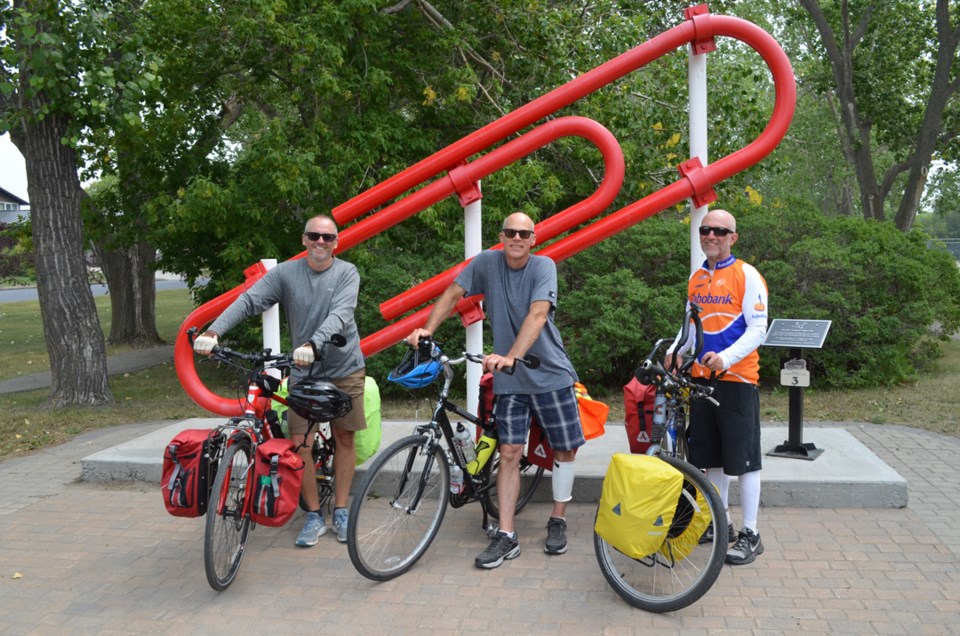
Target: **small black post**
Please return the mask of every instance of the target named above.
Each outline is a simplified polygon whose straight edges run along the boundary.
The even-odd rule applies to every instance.
[[[789,408],[788,439],[781,445],[776,446],[774,450],[767,453],[768,456],[775,456],[813,460],[822,453],[824,449],[817,449],[813,443],[803,443],[803,387],[791,386],[789,390]],[[801,350],[797,348],[790,348],[790,360],[798,360],[801,356]]]

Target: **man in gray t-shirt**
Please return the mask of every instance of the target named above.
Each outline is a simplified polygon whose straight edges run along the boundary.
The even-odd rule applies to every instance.
[[[341,542],[347,539],[347,501],[356,463],[354,433],[366,427],[363,405],[365,366],[354,316],[359,290],[359,275],[355,266],[333,257],[338,241],[336,222],[326,216],[316,216],[307,221],[301,243],[307,248],[306,257],[281,263],[235,300],[193,343],[197,354],[209,354],[220,336],[248,317],[259,314],[275,304],[281,304],[286,314],[292,342],[296,345],[293,356],[297,366],[293,368],[290,381],[329,380],[352,397],[352,408],[348,415],[330,422],[337,449],[334,458],[335,487],[333,525]],[[311,478],[303,479],[302,494],[308,510],[303,530],[296,540],[296,545],[305,547],[315,545],[326,529],[315,481]],[[291,438],[299,445],[298,451],[308,467],[312,465],[312,438],[307,440],[308,421],[290,409],[287,413]],[[347,338],[344,347],[325,346],[323,360],[315,364],[314,345],[319,347],[337,333]]]
[[[519,542],[514,527],[513,513],[520,486],[519,462],[533,415],[543,427],[554,453],[552,477],[554,507],[547,526],[548,534],[544,550],[548,554],[561,554],[567,551],[565,509],[572,496],[575,450],[584,443],[573,385],[577,377],[553,320],[557,301],[556,265],[551,259],[529,253],[536,240],[533,220],[518,211],[505,220],[500,234],[504,250],[486,250],[475,257],[436,302],[423,328],[415,329],[405,340],[415,347],[422,338],[431,336],[464,295],[484,294],[493,334],[493,353],[484,357],[483,370],[494,373],[495,415],[498,428],[500,461],[497,495],[500,502],[500,528],[488,547],[475,560],[476,567],[496,568],[505,560],[520,556]],[[534,354],[542,360],[539,368],[533,370],[519,364],[513,376],[500,372],[528,354]]]

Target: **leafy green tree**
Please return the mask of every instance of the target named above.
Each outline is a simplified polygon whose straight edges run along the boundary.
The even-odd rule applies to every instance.
[[[854,170],[859,188],[860,207],[864,218],[884,220],[891,210],[897,228],[908,232],[916,218],[933,158],[953,163],[959,159],[956,140],[960,129],[960,72],[957,52],[960,41],[960,5],[949,0],[797,0],[802,11],[785,8],[786,34],[797,44],[798,72],[802,83],[826,98],[838,124],[840,148]]]
[[[53,382],[49,401],[55,406],[104,404],[113,401],[107,382],[105,347],[93,299],[87,281],[80,206],[84,196],[78,177],[79,158],[76,149],[81,127],[92,111],[100,108],[95,78],[106,54],[98,40],[103,6],[92,3],[80,5],[49,0],[16,0],[0,8],[0,131],[7,131],[25,159],[31,205],[33,245],[35,249],[38,293]]]
[[[960,239],[960,171],[939,170],[932,178],[929,193],[929,213],[918,218],[918,223],[930,235],[941,238],[955,238]]]

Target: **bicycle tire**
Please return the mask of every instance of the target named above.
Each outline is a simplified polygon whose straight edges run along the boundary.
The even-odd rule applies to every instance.
[[[221,591],[227,588],[236,577],[245,551],[245,546],[251,520],[245,509],[246,485],[252,469],[252,452],[249,440],[241,438],[228,445],[221,460],[211,492],[216,494],[217,499],[207,512],[205,530],[204,561],[207,580],[213,589]]]
[[[544,468],[531,463],[526,453],[522,453],[520,460],[520,489],[515,507],[514,514],[519,514],[532,499],[536,492],[542,479]],[[487,487],[482,496],[483,503],[489,515],[499,522],[500,511],[496,489],[500,460],[499,448],[498,447],[483,469],[485,476],[484,481]]]
[[[713,586],[722,568],[728,547],[726,532],[715,533],[714,540],[702,544],[694,541],[691,549],[689,538],[684,539],[689,554],[680,558],[672,556],[683,552],[674,543],[690,522],[699,496],[705,502],[715,528],[725,528],[727,524],[719,494],[703,473],[688,463],[667,457],[660,457],[683,474],[683,485],[676,515],[667,533],[668,538],[657,552],[640,559],[630,557],[617,550],[594,532],[594,546],[597,560],[604,577],[617,594],[632,606],[648,611],[658,613],[675,611],[695,603]]]
[[[379,454],[364,474],[352,501],[348,526],[348,550],[351,561],[360,574],[375,581],[390,580],[408,571],[429,548],[441,525],[449,499],[450,472],[445,453],[439,444],[430,449],[430,438],[422,435],[411,435],[396,441]],[[420,500],[415,510],[408,509],[418,495]]]

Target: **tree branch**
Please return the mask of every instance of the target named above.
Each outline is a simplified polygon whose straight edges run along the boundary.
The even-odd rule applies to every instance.
[[[404,9],[412,2],[427,19],[429,23],[439,30],[455,30],[454,25],[437,9],[427,0],[402,0],[401,2],[381,10],[382,13],[389,14],[396,13]],[[491,75],[500,80],[504,86],[512,85],[500,71],[469,45],[464,44],[456,46],[465,66],[470,67],[470,60],[480,65]],[[488,101],[502,116],[505,111],[487,89],[482,82],[478,80],[477,84],[480,90]]]
[[[911,158],[893,165],[889,167],[885,173],[880,186],[880,194],[881,200],[885,200],[891,189],[897,177],[901,174],[910,170],[916,162],[915,158],[912,155]]]
[[[398,13],[408,6],[412,0],[403,0],[395,5],[380,10],[380,13],[387,15]]]

